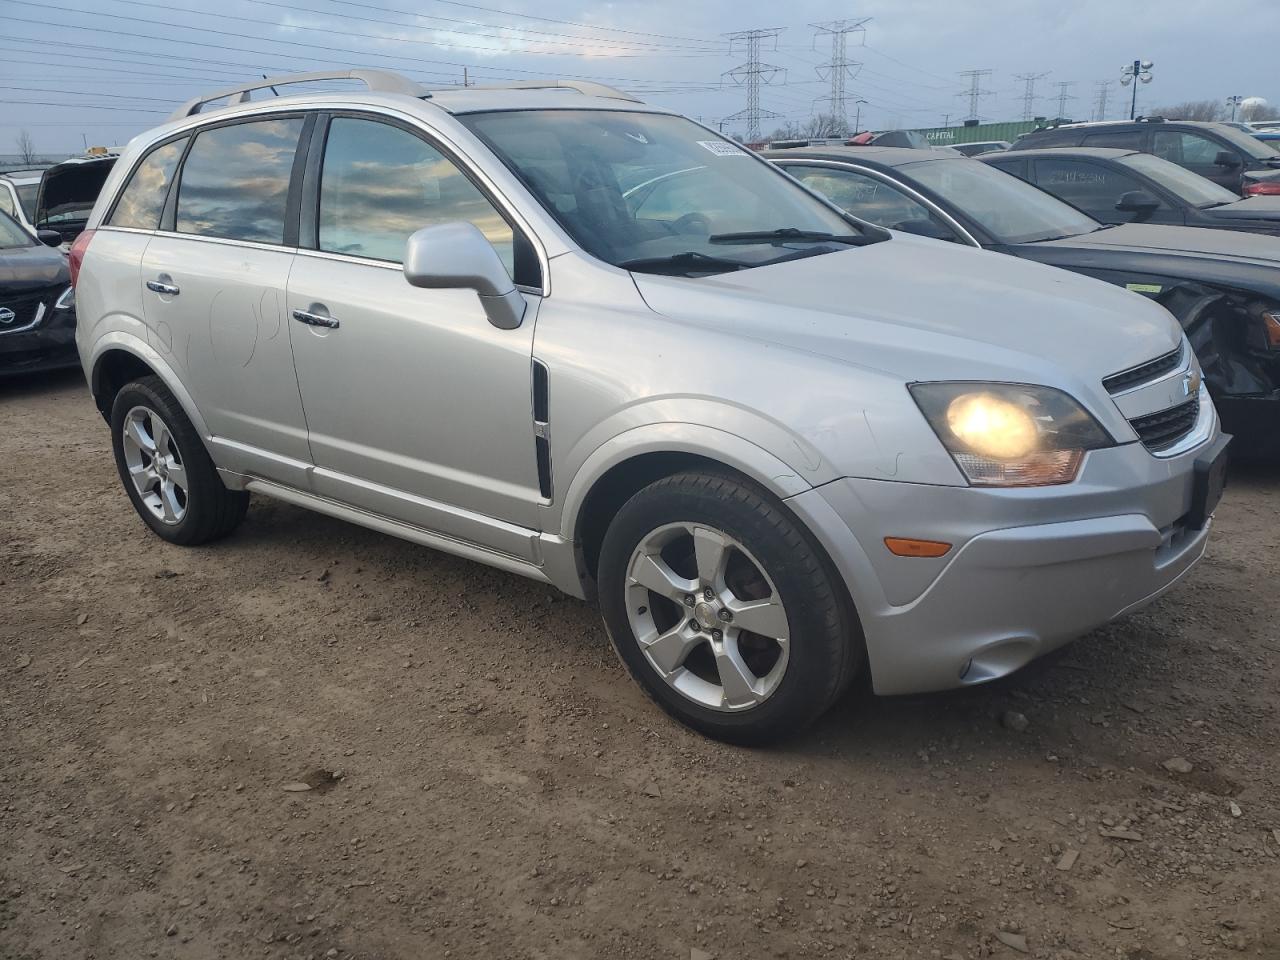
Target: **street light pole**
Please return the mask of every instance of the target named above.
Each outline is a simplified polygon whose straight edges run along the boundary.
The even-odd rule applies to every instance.
[[[855,101],[856,107],[856,112],[854,130],[855,135],[860,132],[860,120],[861,106],[869,102],[861,98]]]
[[[1238,94],[1227,98],[1227,102],[1231,105],[1232,110],[1231,117],[1232,122],[1236,120],[1237,110],[1242,103],[1244,98]]]
[[[1136,93],[1139,82],[1144,83],[1150,83],[1152,79],[1151,71],[1153,67],[1153,62],[1136,59],[1130,64],[1126,64],[1122,69],[1120,80],[1121,86],[1133,85],[1130,120],[1136,119]]]

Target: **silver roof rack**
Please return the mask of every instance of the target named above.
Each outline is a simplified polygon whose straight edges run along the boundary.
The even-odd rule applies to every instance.
[[[185,103],[170,116],[170,120],[182,119],[201,112],[201,108],[207,103],[229,97],[236,97],[234,103],[248,102],[253,91],[300,83],[330,80],[357,80],[363,82],[370,92],[397,93],[421,98],[427,93],[419,84],[395,72],[369,69],[352,69],[343,71],[321,71],[287,75],[271,78],[265,78],[241,85],[222,89],[193,99]]]
[[[570,89],[583,95],[639,103],[644,102],[636,97],[604,84],[590,81],[574,80],[529,80],[489,85],[473,85],[463,88],[449,88],[449,92],[462,92],[473,91]]]

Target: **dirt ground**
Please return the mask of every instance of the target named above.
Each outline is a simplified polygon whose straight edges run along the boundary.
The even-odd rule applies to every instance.
[[[1138,616],[1098,631],[1003,683],[952,694],[894,700],[853,694],[807,736],[775,749],[750,751],[708,742],[668,721],[622,674],[592,608],[527,581],[261,498],[238,534],[210,549],[172,548],[146,532],[117,483],[105,428],[76,373],[0,383],[0,958],[24,958],[515,958],[1020,957],[1155,960],[1280,954],[1280,470],[1236,472],[1207,559],[1184,587]]]

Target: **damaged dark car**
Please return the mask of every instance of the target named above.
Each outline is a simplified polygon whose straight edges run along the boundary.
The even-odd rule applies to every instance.
[[[84,229],[95,202],[117,159],[114,153],[96,156],[71,158],[44,170],[36,200],[34,222],[37,229],[56,231],[60,236],[60,245],[65,252]]]
[[[68,260],[55,247],[61,236],[53,231],[41,231],[38,240],[9,215],[0,212],[0,377],[79,365],[79,361],[74,340],[76,321]]]
[[[1025,181],[976,160],[903,149],[821,147],[767,152],[767,156],[805,184],[856,216],[885,227],[1030,259],[1101,279],[1158,301],[1179,319],[1197,355],[1226,431],[1236,435],[1233,454],[1248,459],[1280,460],[1280,238],[1232,231],[1142,224],[1105,225]]]

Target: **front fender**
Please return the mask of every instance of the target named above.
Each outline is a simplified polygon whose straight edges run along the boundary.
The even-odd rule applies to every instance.
[[[780,498],[791,497],[833,477],[830,466],[822,463],[816,453],[802,454],[796,440],[795,459],[804,463],[804,456],[813,457],[802,470],[786,462],[772,452],[725,429],[687,421],[663,421],[634,426],[598,444],[573,472],[563,497],[559,499],[559,513],[548,516],[544,529],[558,530],[563,542],[571,543],[575,537],[582,508],[593,486],[614,467],[636,457],[654,453],[684,453],[719,462],[746,475]]]
[[[123,351],[134,356],[149,366],[162,381],[178,401],[184,412],[207,445],[212,436],[205,420],[196,404],[169,363],[143,339],[131,333],[117,329],[104,334],[96,339],[87,354],[82,353],[86,375],[95,398],[101,389],[103,360],[110,351]]]

